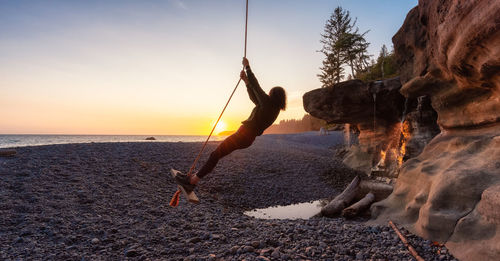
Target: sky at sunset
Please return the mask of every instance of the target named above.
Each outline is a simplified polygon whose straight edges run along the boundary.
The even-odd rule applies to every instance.
[[[244,41],[245,0],[214,0],[74,1],[68,0],[54,1],[0,0],[0,134],[87,134],[204,135],[208,133],[239,78]],[[408,11],[417,4],[417,0],[347,0],[343,1],[321,0],[250,0],[247,56],[262,87],[267,91],[275,85],[283,86],[288,92],[288,110],[282,113],[278,119],[301,118],[305,113],[302,106],[302,94],[321,86],[317,77],[323,56],[316,51],[321,49],[320,38],[324,25],[334,8],[339,5],[358,18],[357,23],[361,31],[370,30],[366,38],[371,44],[369,50],[376,58],[383,43],[391,47],[391,38],[401,25]],[[227,130],[237,129],[240,123],[248,117],[253,106],[247,95],[244,85],[240,85],[223,118]]]

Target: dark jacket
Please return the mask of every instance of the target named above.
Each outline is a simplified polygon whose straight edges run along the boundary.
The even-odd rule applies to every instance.
[[[252,102],[256,105],[252,111],[248,119],[242,122],[244,126],[255,132],[256,136],[260,136],[264,131],[267,128],[272,125],[278,116],[280,111],[280,109],[277,105],[273,104],[269,95],[264,92],[260,86],[255,76],[249,67],[247,67],[246,70],[249,82],[247,86],[247,91]]]

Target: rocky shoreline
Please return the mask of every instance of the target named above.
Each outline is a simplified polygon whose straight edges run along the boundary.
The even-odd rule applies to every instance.
[[[243,210],[296,203],[332,197],[357,174],[332,157],[332,146],[342,144],[342,136],[338,133],[330,136],[294,135],[265,135],[258,138],[252,147],[234,153],[221,161],[215,172],[202,181],[197,193],[202,201],[199,205],[187,204],[183,197],[178,208],[169,208],[168,203],[176,188],[170,177],[169,168],[184,170],[189,168],[194,156],[200,147],[200,143],[150,143],[100,143],[56,145],[16,148],[17,156],[0,160],[0,260],[32,259],[55,260],[221,260],[298,260],[302,259],[319,260],[411,260],[412,257],[393,231],[387,226],[368,226],[358,221],[351,221],[340,218],[314,218],[307,220],[260,220],[243,215]],[[444,247],[438,255],[438,247],[406,232],[412,244],[425,260],[453,260]],[[214,149],[218,142],[211,142],[208,150]]]

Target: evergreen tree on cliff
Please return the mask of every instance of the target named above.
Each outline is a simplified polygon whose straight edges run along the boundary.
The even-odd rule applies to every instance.
[[[395,57],[394,50],[388,51],[387,46],[383,45],[376,61],[373,60],[371,65],[364,70],[357,72],[356,77],[358,79],[360,79],[366,82],[371,81],[378,80],[382,80],[387,78],[391,78],[397,76],[399,72]]]
[[[337,7],[325,25],[324,32],[321,36],[320,42],[324,45],[320,52],[326,56],[322,63],[321,72],[318,76],[324,87],[332,85],[341,81],[344,77],[344,70],[343,66],[346,65],[351,68],[351,75],[355,76],[358,71],[365,70],[368,65],[368,59],[367,50],[369,43],[367,43],[364,37],[368,31],[361,34],[356,26],[355,28],[356,21],[352,21],[349,11],[344,10],[340,7]]]

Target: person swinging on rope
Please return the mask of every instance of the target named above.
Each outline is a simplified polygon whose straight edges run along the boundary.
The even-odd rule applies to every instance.
[[[250,99],[255,105],[248,119],[243,121],[237,132],[226,138],[210,155],[208,160],[200,170],[194,175],[188,175],[181,173],[175,176],[175,181],[189,193],[193,191],[198,182],[213,170],[220,159],[228,155],[235,150],[247,148],[253,143],[256,137],[262,135],[265,129],[272,125],[278,116],[281,110],[286,110],[286,93],[284,89],[278,86],[274,87],[266,94],[259,84],[255,76],[250,67],[248,59],[244,58],[242,62],[244,69],[240,74],[240,78],[245,82],[248,94]]]

